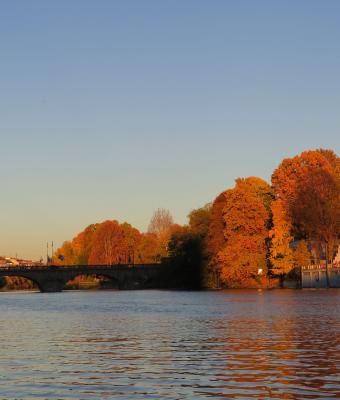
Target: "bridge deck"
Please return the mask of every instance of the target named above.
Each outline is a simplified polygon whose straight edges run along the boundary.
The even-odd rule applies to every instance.
[[[47,265],[31,266],[29,265],[0,267],[0,273],[3,271],[12,271],[10,272],[19,271],[52,271],[61,270],[59,271],[66,270],[99,270],[97,269],[106,270],[113,270],[120,269],[124,270],[133,268],[136,269],[145,269],[160,268],[163,266],[160,264],[115,264],[113,265],[64,265],[60,266],[56,265]]]

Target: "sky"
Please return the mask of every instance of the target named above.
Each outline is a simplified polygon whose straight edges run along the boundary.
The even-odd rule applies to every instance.
[[[37,259],[46,254],[46,242],[54,241],[56,247],[92,223],[110,219],[129,222],[142,231],[146,230],[153,211],[158,208],[168,208],[177,223],[186,223],[188,212],[211,201],[222,191],[233,186],[235,178],[255,175],[270,181],[271,174],[283,158],[290,157],[308,149],[331,148],[339,154],[340,146],[340,1],[323,1],[167,0],[163,1],[47,0],[11,0],[0,3],[0,179],[1,189],[0,212],[0,255]]]

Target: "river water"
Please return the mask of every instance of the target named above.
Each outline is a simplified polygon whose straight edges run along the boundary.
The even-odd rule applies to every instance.
[[[1,346],[0,351],[0,399],[163,399],[245,398],[268,399],[274,398],[287,399],[340,398],[339,355],[340,351],[340,290],[298,290],[199,292],[153,291],[77,291],[52,294],[28,293],[0,293]]]

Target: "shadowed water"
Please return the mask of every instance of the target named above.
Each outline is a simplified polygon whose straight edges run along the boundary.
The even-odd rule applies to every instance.
[[[0,399],[89,399],[134,398],[157,399],[229,398],[284,399],[340,398],[339,356],[340,308],[340,290],[297,291],[291,290],[259,291],[197,292],[135,291],[68,292],[53,294],[27,293],[0,293],[1,348],[0,353]]]

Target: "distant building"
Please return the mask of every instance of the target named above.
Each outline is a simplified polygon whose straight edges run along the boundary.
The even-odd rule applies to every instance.
[[[0,256],[0,268],[16,267],[21,266],[32,266],[41,265],[41,262],[34,261],[15,258],[7,257]]]
[[[334,259],[334,263],[336,264],[340,264],[340,246],[339,244],[337,253]]]
[[[308,249],[310,253],[310,264],[315,264],[326,263],[326,251],[325,244],[318,241],[307,240],[306,242]],[[333,254],[329,258],[329,262],[328,260],[329,263],[332,258],[334,264],[335,263],[340,263],[340,245],[339,245],[337,250],[335,250]],[[295,251],[297,247],[301,240],[295,240],[290,243],[290,248]]]

